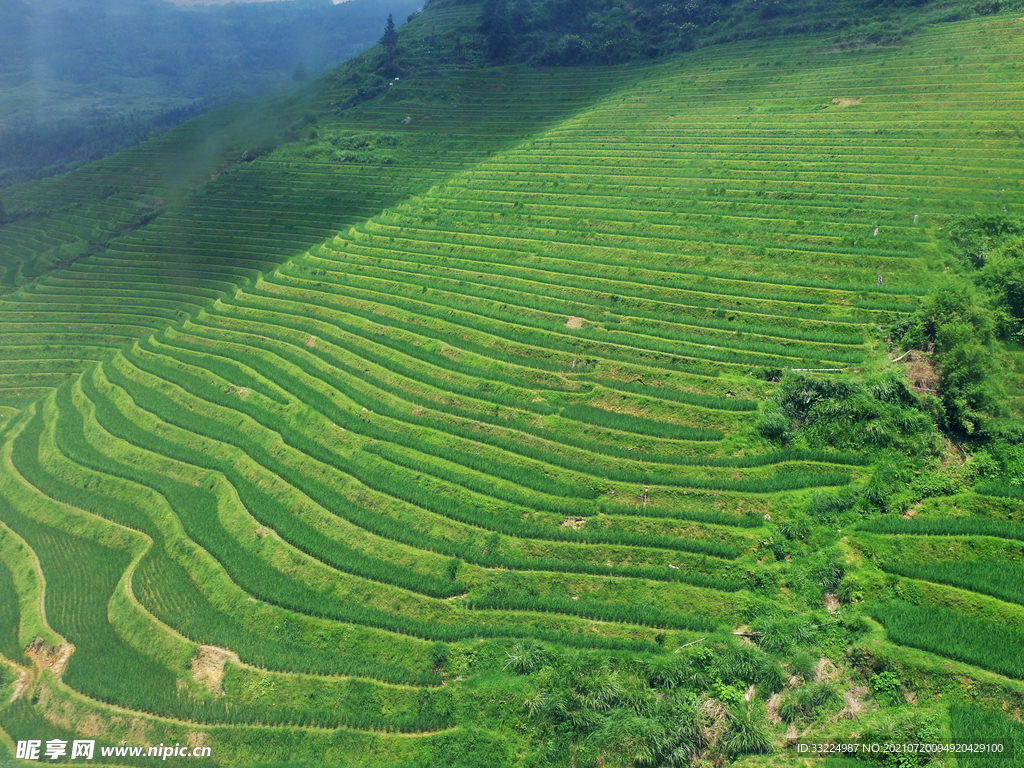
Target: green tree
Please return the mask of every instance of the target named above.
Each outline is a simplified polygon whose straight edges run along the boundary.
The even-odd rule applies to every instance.
[[[393,16],[389,13],[384,33],[380,41],[385,50],[387,57],[387,63],[389,67],[393,64],[394,59],[398,46],[398,34],[393,20]]]
[[[986,289],[992,298],[1000,334],[1004,338],[1024,341],[1024,236],[1018,236],[1016,239],[1002,245],[991,253],[975,277],[977,283]]]
[[[496,62],[503,62],[510,58],[514,48],[513,25],[512,15],[508,0],[487,0],[483,6],[481,20],[481,30],[485,37],[486,52],[489,59]]]
[[[906,337],[909,346],[922,347],[929,342],[934,342],[941,373],[939,393],[944,409],[944,426],[950,432],[964,436],[973,435],[985,418],[985,412],[993,408],[994,400],[990,380],[993,364],[991,350],[995,325],[993,313],[987,308],[985,299],[967,279],[949,277],[939,283],[927,297]]]

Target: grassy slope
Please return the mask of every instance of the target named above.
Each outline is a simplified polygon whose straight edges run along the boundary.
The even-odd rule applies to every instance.
[[[561,645],[659,652],[748,622],[764,605],[739,585],[766,554],[758,545],[805,503],[808,488],[831,486],[864,474],[857,457],[774,455],[733,401],[765,398],[764,371],[787,367],[872,368],[883,364],[884,342],[873,329],[919,296],[942,261],[935,245],[944,214],[1021,204],[1020,149],[1007,125],[1021,109],[1012,17],[931,28],[902,47],[837,52],[816,38],[725,46],[645,68],[549,72],[455,71],[405,78],[385,97],[337,113],[346,85],[330,82],[282,121],[306,121],[306,138],[219,178],[108,250],[5,297],[9,412],[34,399],[38,405],[2,425],[5,522],[35,550],[63,590],[45,598],[52,627],[79,645],[64,682],[95,700],[123,703],[172,720],[142,718],[144,737],[156,742],[202,731],[222,762],[312,757],[377,764],[471,751],[503,765],[530,748],[519,678],[493,675],[516,639],[535,637]],[[990,702],[1021,697],[1018,683],[890,645],[874,634],[866,648],[896,669],[928,668],[922,696],[972,675]],[[240,657],[227,668],[226,694],[240,720],[286,727],[228,730],[220,701],[191,679],[187,662],[198,643],[227,646]],[[88,716],[115,742],[110,710],[45,678],[40,706]],[[88,674],[106,652],[182,689],[118,690],[118,680]],[[867,580],[883,578],[867,564],[917,540],[854,533],[846,549]],[[370,164],[331,162],[346,135],[395,134]],[[953,604],[982,623],[1011,622],[992,598],[967,593]],[[79,190],[134,163],[119,155],[60,183]],[[105,573],[105,596],[59,564],[70,547],[80,567]],[[772,599],[809,613],[812,590],[790,589]],[[727,524],[746,512],[774,518],[764,531]],[[917,586],[924,604],[949,605],[951,589]],[[291,676],[305,671],[325,675],[316,699]],[[0,723],[13,736],[28,714],[10,707]],[[377,690],[378,685],[414,686],[419,702]],[[846,648],[822,634],[820,648],[843,664]],[[438,675],[435,640],[456,641]],[[342,187],[341,198],[309,200],[324,184]],[[471,18],[442,8],[437,25]],[[365,680],[366,690],[346,691],[347,674]],[[766,568],[795,578],[801,563]],[[129,319],[112,333],[113,305]],[[975,551],[979,562],[1014,555]],[[287,716],[266,707],[274,691]],[[331,736],[315,726],[353,725]],[[431,693],[444,675],[448,699]]]

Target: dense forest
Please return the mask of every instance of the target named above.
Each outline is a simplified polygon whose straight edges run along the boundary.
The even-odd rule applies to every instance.
[[[812,34],[836,32],[845,37],[856,37],[858,42],[895,43],[924,24],[991,14],[1020,5],[994,0],[932,4],[914,0],[665,0],[486,0],[480,22],[490,60],[498,62],[523,61],[543,65],[568,65],[588,63],[616,63],[653,57],[726,41],[784,34]]]

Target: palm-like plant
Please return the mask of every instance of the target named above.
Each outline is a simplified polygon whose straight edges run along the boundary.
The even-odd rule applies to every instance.
[[[724,745],[728,753],[733,755],[752,754],[765,754],[771,752],[772,748],[771,740],[764,726],[766,711],[764,704],[757,699],[748,703],[744,702],[730,708],[728,730],[724,741]]]

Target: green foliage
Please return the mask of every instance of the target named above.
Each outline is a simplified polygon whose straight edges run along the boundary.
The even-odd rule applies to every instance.
[[[821,524],[830,526],[849,518],[851,512],[860,500],[860,491],[849,489],[833,493],[814,493],[807,509],[808,517]]]
[[[1021,280],[1020,261],[1011,247],[1006,256],[1001,255],[972,275],[974,282],[963,277],[946,277],[935,286],[911,320],[893,333],[908,346],[922,349],[934,343],[942,378],[939,390],[942,405],[941,426],[955,435],[971,436],[981,432],[987,419],[997,408],[997,394],[992,383],[995,366],[992,352],[995,334],[1001,326],[1005,335],[1024,315],[1015,316],[1017,301],[1017,287]],[[954,233],[980,230],[961,221],[959,230],[954,226]],[[982,248],[980,258],[984,262],[984,247],[972,240],[972,247]],[[953,234],[954,242],[966,242],[968,238]],[[976,235],[984,242],[988,242],[988,235]],[[986,290],[978,290],[976,283]]]
[[[752,682],[765,691],[776,692],[781,691],[785,681],[785,675],[778,663],[760,649],[740,644],[716,646],[714,655],[709,659],[701,658],[709,675],[720,683],[727,685],[738,683],[745,687]]]
[[[844,377],[814,377],[788,371],[783,377],[778,392],[763,409],[757,427],[765,438],[789,441],[799,439],[814,447],[830,447],[842,450],[854,450],[890,448],[907,452],[918,453],[929,450],[933,436],[933,422],[916,397],[895,372],[860,378]]]
[[[903,684],[897,674],[891,671],[884,671],[873,676],[870,682],[871,691],[880,704],[887,706],[897,706],[903,702]]]
[[[388,66],[391,66],[398,49],[398,33],[393,19],[393,15],[389,14],[384,32],[379,42],[385,50]]]
[[[765,727],[765,710],[763,702],[742,703],[742,690],[753,683],[768,691],[782,690],[782,669],[756,648],[716,642],[684,649],[678,655],[634,659],[606,658],[577,652],[553,654],[537,644],[519,643],[509,651],[506,666],[522,675],[530,675],[532,687],[525,699],[525,709],[535,725],[544,731],[547,742],[565,754],[576,748],[585,761],[624,766],[687,765],[711,746],[706,737],[711,723],[707,708],[700,706],[703,688],[710,687],[725,697],[739,699],[726,718],[728,723],[718,748],[726,754],[764,753],[771,743]]]
[[[982,495],[1024,500],[1024,486],[1020,485],[1016,485],[1006,482],[987,482],[979,483],[975,488],[976,492]]]
[[[607,621],[636,624],[650,627],[679,629],[706,632],[715,632],[721,627],[717,622],[701,616],[677,612],[671,612],[645,606],[575,600],[568,598],[544,598],[510,595],[471,599],[467,605],[474,610],[533,611],[566,614]],[[710,586],[716,581],[708,578]]]
[[[792,656],[791,667],[794,675],[800,676],[806,681],[811,680],[814,676],[816,664],[818,660],[816,656],[804,649],[798,649]]]
[[[566,418],[612,429],[669,439],[702,441],[721,440],[724,436],[722,432],[715,430],[699,430],[610,411],[581,404],[568,406],[562,410],[561,415]]]
[[[538,642],[519,642],[507,654],[509,661],[505,666],[520,674],[530,674],[538,671],[545,666],[549,659],[549,654]]]
[[[834,711],[842,701],[842,696],[831,682],[812,682],[785,693],[779,706],[779,716],[786,722],[791,723],[802,718],[815,719],[828,711]]]
[[[979,493],[986,495],[1019,498],[1020,478],[1024,477],[1024,422],[1019,419],[994,418],[986,422],[977,442],[979,447],[973,452],[969,466],[973,472],[979,479],[975,489]]]
[[[871,746],[878,745],[873,751],[868,752],[867,765],[879,765],[888,768],[920,768],[941,759],[942,753],[922,751],[910,751],[899,753],[888,752],[880,745],[889,744],[938,744],[944,742],[942,730],[935,712],[908,711],[882,720],[865,729],[861,735],[860,742]]]
[[[616,709],[605,718],[600,728],[588,740],[586,747],[598,755],[597,762],[604,765],[625,768],[687,765],[704,745],[705,739],[701,730],[702,720],[701,713],[689,702],[671,697],[656,702],[638,712],[623,708]]]
[[[757,410],[757,403],[753,401],[737,398],[716,397],[644,385],[642,382],[632,382],[618,381],[601,378],[595,378],[596,382],[607,388],[637,394],[678,402],[688,405],[724,410],[744,412]]]
[[[772,653],[784,653],[790,651],[794,645],[808,645],[814,642],[816,635],[810,620],[805,617],[776,616],[765,618],[755,622],[751,627],[752,631],[761,633],[757,643],[765,650]]]
[[[785,413],[781,405],[775,401],[770,401],[763,406],[756,426],[761,435],[769,440],[788,441],[791,437],[791,431],[793,424],[793,419]]]
[[[753,592],[768,595],[775,593],[778,589],[779,583],[779,578],[776,572],[765,569],[757,569],[749,572],[746,579],[746,586]]]
[[[639,505],[600,504],[600,512],[606,515],[634,516],[639,515],[656,518],[668,518],[714,525],[749,529],[763,527],[765,520],[757,514],[740,515],[683,508],[683,509],[655,507],[643,507]]]
[[[724,739],[725,750],[731,755],[766,754],[772,751],[771,738],[765,729],[766,709],[764,703],[756,699],[749,702],[738,704],[730,708],[728,726]]]
[[[895,39],[912,32],[925,16],[950,20],[997,12],[1000,3],[964,3],[959,6],[944,5],[926,15],[920,2],[880,5],[872,0],[863,0],[839,7],[824,7],[810,2],[735,4],[719,0],[702,4],[660,4],[655,0],[646,0],[632,5],[616,2],[541,3],[536,0],[489,0],[483,4],[480,26],[488,56],[492,62],[525,61],[546,65],[578,65],[588,63],[617,63],[684,51],[716,41],[813,32],[839,31],[846,35],[851,28],[858,28],[858,39]]]
[[[810,558],[807,566],[809,579],[824,592],[834,591],[842,580],[845,573],[845,555],[841,548],[833,547],[818,552]]]
[[[1007,240],[1012,241],[1024,236],[1024,223],[1019,219],[1003,215],[984,215],[974,214],[954,218],[947,227],[947,236],[956,254],[979,269],[985,267],[988,263],[993,251],[999,250]]]
[[[887,450],[877,456],[875,469],[864,490],[864,498],[877,509],[889,513],[902,513],[920,500],[931,497],[955,494],[965,489],[965,476],[954,468],[942,466],[937,457],[913,457]]]

